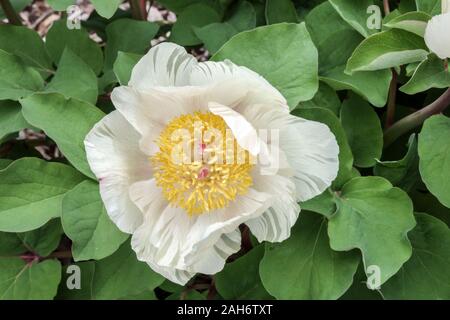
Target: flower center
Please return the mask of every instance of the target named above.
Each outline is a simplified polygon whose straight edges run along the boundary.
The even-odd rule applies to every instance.
[[[239,195],[244,195],[252,184],[251,172],[253,159],[250,154],[239,146],[231,131],[222,118],[209,112],[196,112],[174,118],[162,131],[157,142],[160,151],[150,158],[154,169],[154,176],[158,186],[162,188],[165,198],[174,206],[183,208],[190,216],[204,213],[225,207]]]

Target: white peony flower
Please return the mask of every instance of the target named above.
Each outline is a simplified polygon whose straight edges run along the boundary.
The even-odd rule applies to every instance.
[[[86,137],[85,144],[89,163],[100,183],[100,192],[109,216],[122,231],[132,234],[132,246],[139,260],[147,262],[150,267],[175,283],[184,284],[197,273],[214,274],[222,269],[228,257],[239,250],[241,245],[240,224],[246,224],[259,241],[280,242],[289,237],[300,211],[298,202],[308,200],[322,193],[334,180],[338,171],[338,146],[335,138],[326,125],[290,115],[285,98],[263,78],[247,68],[237,66],[230,61],[199,63],[181,47],[170,43],[163,43],[154,47],[134,67],[129,85],[115,88],[110,97],[117,110],[104,117]],[[232,132],[226,141],[236,143],[229,156],[235,157],[239,148],[244,160],[223,163],[213,154],[223,144],[205,136],[194,138],[196,126],[213,129],[222,134]],[[179,148],[179,140],[172,138],[180,130],[194,137],[187,141],[186,150]],[[268,170],[263,163],[255,158],[266,160],[273,164],[279,160],[279,170]],[[275,135],[266,140],[256,133],[260,129],[270,129]],[[175,162],[172,157],[176,150],[184,162]],[[200,162],[188,153],[193,146],[195,155],[200,152]],[[209,157],[202,158],[209,149]]]
[[[439,58],[443,59],[450,58],[450,13],[443,13],[443,14],[435,16],[428,22],[425,33],[425,40],[426,44],[430,50],[436,54]],[[444,1],[443,3],[443,11],[444,9]],[[445,5],[448,6],[448,4]]]
[[[448,13],[450,12],[450,0],[442,0],[442,12],[443,14]]]

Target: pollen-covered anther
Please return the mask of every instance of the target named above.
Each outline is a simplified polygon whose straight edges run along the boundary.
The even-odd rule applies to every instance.
[[[196,113],[183,115],[172,120],[161,133],[157,142],[160,149],[151,159],[154,168],[157,185],[161,187],[164,195],[171,205],[185,209],[189,215],[196,215],[224,208],[239,195],[244,195],[252,184],[251,171],[252,167],[250,155],[247,151],[240,148],[224,120],[220,117],[209,112],[194,112]]]

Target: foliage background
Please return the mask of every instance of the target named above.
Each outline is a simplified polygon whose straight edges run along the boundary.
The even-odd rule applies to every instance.
[[[450,77],[444,62],[428,51],[423,39],[426,22],[441,11],[440,0],[377,1],[373,0],[180,0],[140,1],[103,0],[77,1],[82,11],[82,30],[68,30],[66,8],[76,1],[71,0],[1,0],[0,23],[0,299],[450,299],[450,121],[448,114]],[[92,126],[113,108],[109,96],[114,86],[127,83],[133,66],[150,47],[166,39],[184,46],[201,61],[230,59],[261,74],[285,95],[293,114],[327,124],[335,134],[341,149],[339,175],[331,188],[313,200],[301,204],[303,210],[290,238],[280,244],[258,244],[243,227],[243,250],[231,257],[224,270],[213,277],[199,275],[185,287],[170,283],[138,261],[130,248],[128,236],[120,232],[107,216],[99,195],[97,183],[86,162],[83,141]],[[82,289],[68,290],[66,268],[74,263],[82,269]],[[365,284],[370,265],[381,267],[381,287],[370,291]],[[381,30],[368,28],[367,21],[371,16],[366,8],[377,4],[383,17]],[[10,2],[18,15],[5,7]]]

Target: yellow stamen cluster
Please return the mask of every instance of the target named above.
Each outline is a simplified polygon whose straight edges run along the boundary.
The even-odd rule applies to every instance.
[[[151,159],[154,170],[154,176],[158,186],[162,188],[165,198],[174,206],[183,208],[190,216],[197,215],[225,207],[239,195],[244,195],[252,184],[251,171],[253,160],[248,152],[239,147],[234,137],[225,122],[222,118],[209,112],[197,112],[190,114],[186,114],[173,119],[162,131],[158,140],[159,150]]]

